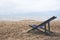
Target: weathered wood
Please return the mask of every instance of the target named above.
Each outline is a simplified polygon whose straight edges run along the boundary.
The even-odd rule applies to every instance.
[[[58,18],[54,16],[49,19],[38,25],[39,26],[41,26],[55,19],[56,18]]]
[[[38,25],[28,25],[34,29],[30,29],[32,30],[36,29],[40,30],[37,28],[40,28],[44,30],[46,34],[48,32],[48,33],[51,32],[50,29],[50,22],[56,18],[58,18],[54,16],[49,19]],[[48,24],[48,30],[46,28],[46,24]],[[39,27],[41,26],[44,26],[44,28]],[[29,29],[29,31],[30,31],[30,30]]]
[[[48,32],[50,32],[50,22],[48,22]]]
[[[46,24],[44,25],[45,27],[45,34],[46,32]]]

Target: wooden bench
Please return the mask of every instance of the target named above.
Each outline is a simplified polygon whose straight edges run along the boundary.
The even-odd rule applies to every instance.
[[[50,22],[56,18],[58,18],[54,16],[49,19],[38,25],[28,25],[33,28],[32,29],[28,31],[28,32],[32,30],[36,30],[34,29],[40,30],[38,28],[42,29],[46,32],[44,33],[50,33],[51,32],[50,29]],[[46,24],[48,24],[48,30],[46,25]]]

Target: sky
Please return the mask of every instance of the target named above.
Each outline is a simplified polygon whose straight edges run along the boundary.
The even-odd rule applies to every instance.
[[[57,16],[57,20],[60,20],[60,0],[0,0],[0,20],[27,20],[25,19],[32,20],[45,20],[51,17],[52,16]]]

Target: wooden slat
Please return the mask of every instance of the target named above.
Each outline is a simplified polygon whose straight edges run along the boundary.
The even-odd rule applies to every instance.
[[[58,18],[54,16],[49,19],[38,25],[39,26],[41,26],[55,19],[56,18]]]

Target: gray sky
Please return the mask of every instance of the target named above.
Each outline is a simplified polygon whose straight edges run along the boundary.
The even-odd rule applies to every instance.
[[[10,20],[12,18],[12,19],[19,19],[20,18],[20,19],[30,19],[30,18],[37,19],[37,20],[41,20],[41,18],[43,18],[46,19],[44,17],[48,18],[48,16],[50,17],[50,16],[58,16],[59,17],[60,16],[60,0],[0,0],[0,17],[1,19],[9,19]],[[41,18],[40,17],[41,17]],[[10,19],[9,18],[10,18]],[[39,18],[40,18],[40,19]]]

